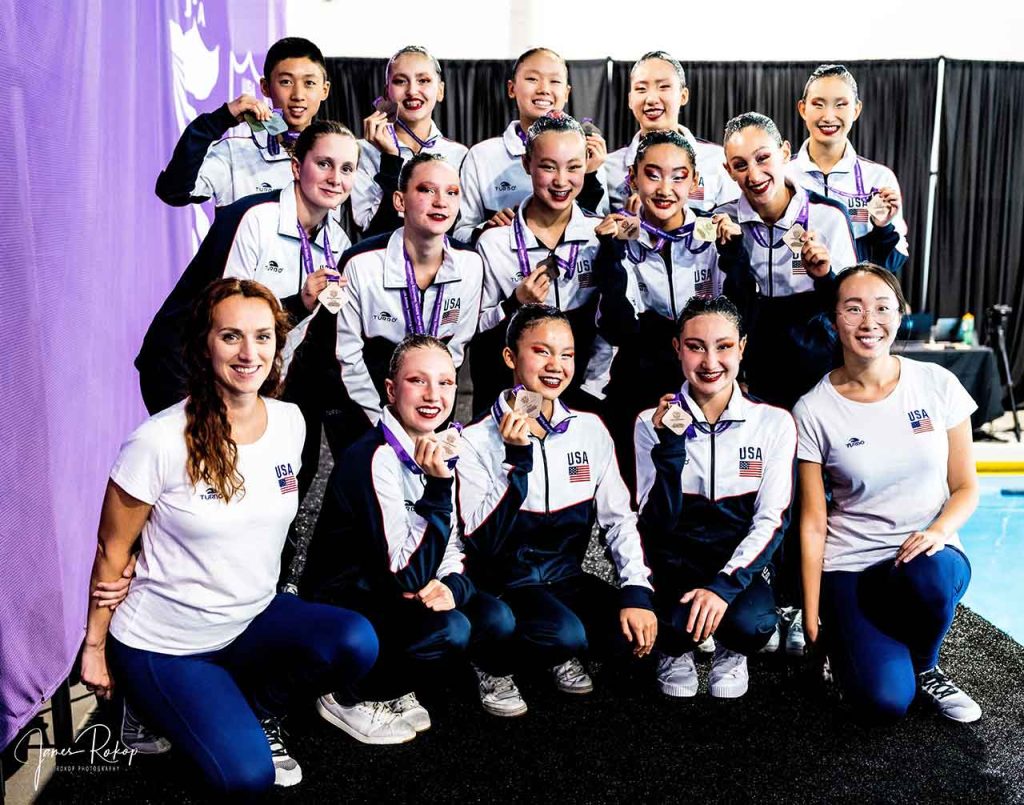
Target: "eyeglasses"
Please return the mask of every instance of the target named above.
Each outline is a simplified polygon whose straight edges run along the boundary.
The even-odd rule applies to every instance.
[[[901,317],[899,311],[896,307],[886,304],[880,304],[872,308],[867,308],[854,304],[849,304],[838,309],[837,315],[847,326],[857,326],[866,320],[869,313],[876,324],[883,325],[891,325]]]

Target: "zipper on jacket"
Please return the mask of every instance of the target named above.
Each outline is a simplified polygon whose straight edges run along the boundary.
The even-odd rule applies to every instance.
[[[712,503],[715,503],[715,460],[716,456],[715,451],[715,426],[711,426],[710,437],[710,499]]]
[[[774,248],[774,225],[768,225],[768,236],[768,297],[774,297],[773,278]]]
[[[550,490],[548,464],[546,456],[546,452],[545,445],[546,439],[538,439],[540,445],[545,476],[545,513],[550,516]]]
[[[671,241],[666,241],[666,244],[662,251],[661,255],[665,265],[668,284],[671,311],[673,320],[677,319],[678,315],[676,308],[676,303],[674,291],[673,270],[673,265],[671,253],[672,249],[672,245]]]

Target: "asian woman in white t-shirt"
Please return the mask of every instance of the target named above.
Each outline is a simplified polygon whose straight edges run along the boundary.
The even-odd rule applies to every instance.
[[[376,659],[379,643],[368,620],[349,610],[305,602],[293,595],[276,593],[282,547],[298,506],[298,479],[305,425],[297,406],[272,399],[279,382],[287,317],[272,291],[253,281],[224,278],[211,283],[194,308],[185,350],[189,397],[145,421],[123,444],[107,484],[90,587],[120,578],[139,534],[142,545],[133,582],[116,612],[103,605],[91,606],[82,658],[82,681],[101,698],[109,698],[115,681],[147,725],[167,738],[198,766],[207,786],[223,794],[250,798],[276,784],[293,785],[301,780],[301,770],[282,745],[279,720],[297,691],[311,697],[364,676]]]
[[[919,688],[945,717],[964,723],[979,719],[982,710],[938,666],[939,649],[971,577],[970,566],[956,533],[977,507],[978,489],[972,447],[970,416],[977,406],[956,378],[945,368],[889,354],[906,304],[897,279],[887,270],[869,263],[845,269],[837,278],[833,318],[842,347],[843,364],[824,377],[793,409],[797,420],[805,632],[808,643],[822,646],[850,703],[860,714],[881,719],[903,717]]]

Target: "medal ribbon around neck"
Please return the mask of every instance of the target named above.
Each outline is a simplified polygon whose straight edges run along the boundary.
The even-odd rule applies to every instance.
[[[704,421],[699,421],[692,413],[686,401],[686,397],[681,390],[673,398],[672,403],[677,404],[692,418],[692,422],[684,432],[686,438],[694,438],[698,429],[702,432],[716,435],[723,432],[737,422],[732,420],[720,420],[713,425]]]
[[[550,434],[555,433],[564,433],[568,430],[570,419],[566,418],[557,425],[553,425],[542,413],[538,413],[537,420],[546,433]],[[496,422],[500,423],[501,419],[501,414],[500,397],[492,407],[492,413],[495,418]],[[524,384],[518,384],[512,388],[513,395],[525,389]]]
[[[419,145],[421,149],[432,149],[441,135],[436,135],[426,140],[420,139],[404,121],[397,119],[395,125],[401,128]],[[396,145],[398,143],[396,134]],[[394,134],[394,129],[391,130]]]
[[[316,269],[314,264],[310,239],[301,222],[297,221],[297,229],[299,233],[301,262],[304,270],[307,275],[314,273]],[[327,219],[325,217],[323,228],[323,248],[325,261],[328,269],[337,273],[336,262],[329,243]],[[327,278],[329,282],[338,282],[341,278],[336,274],[329,274]]]
[[[520,218],[517,214],[513,222],[513,230],[516,243],[517,256],[521,275],[524,279],[532,273],[527,246]],[[565,278],[571,280],[575,274],[580,247],[578,242],[573,242],[571,246],[568,261],[562,258],[552,251],[551,255],[555,258],[557,266],[564,271]]]
[[[778,242],[770,244],[760,230],[759,225],[755,222],[748,227],[754,240],[763,247],[772,250],[784,244],[784,235],[793,227],[789,227],[784,230]],[[800,224],[806,232],[808,228],[809,196],[805,194],[804,199],[795,221],[794,225]],[[768,226],[762,223],[761,226]]]
[[[412,261],[403,245],[403,253],[405,265],[406,281],[406,287],[400,291],[407,333],[418,335],[428,334],[424,324],[418,286],[416,282],[415,273]],[[437,337],[441,319],[444,293],[444,284],[438,286],[435,302],[431,319],[429,335]]]
[[[691,239],[695,223],[686,224],[670,232],[662,229],[644,220],[642,216],[637,216],[623,208],[620,213],[629,217],[639,217],[639,226],[656,239],[654,245],[650,248],[639,242],[635,244],[641,250],[638,256],[633,250],[633,241],[627,240],[625,248],[628,258],[636,265],[646,260],[646,253],[660,251],[666,242],[676,243],[687,239]]]
[[[394,451],[402,464],[411,472],[415,475],[423,475],[424,471],[407,452],[401,444],[398,438],[381,419],[378,425],[386,441]],[[458,461],[458,456],[445,460],[449,469],[453,469]],[[457,422],[453,422],[451,426],[461,433],[463,426]]]

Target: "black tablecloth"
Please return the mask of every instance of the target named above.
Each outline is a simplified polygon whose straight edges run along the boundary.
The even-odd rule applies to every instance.
[[[960,381],[978,405],[978,410],[971,416],[972,428],[976,429],[1003,414],[1002,398],[1003,394],[996,358],[992,349],[988,347],[972,347],[968,349],[951,349],[937,350],[927,349],[911,342],[902,346],[894,345],[893,352],[915,360],[936,363],[950,370]]]

